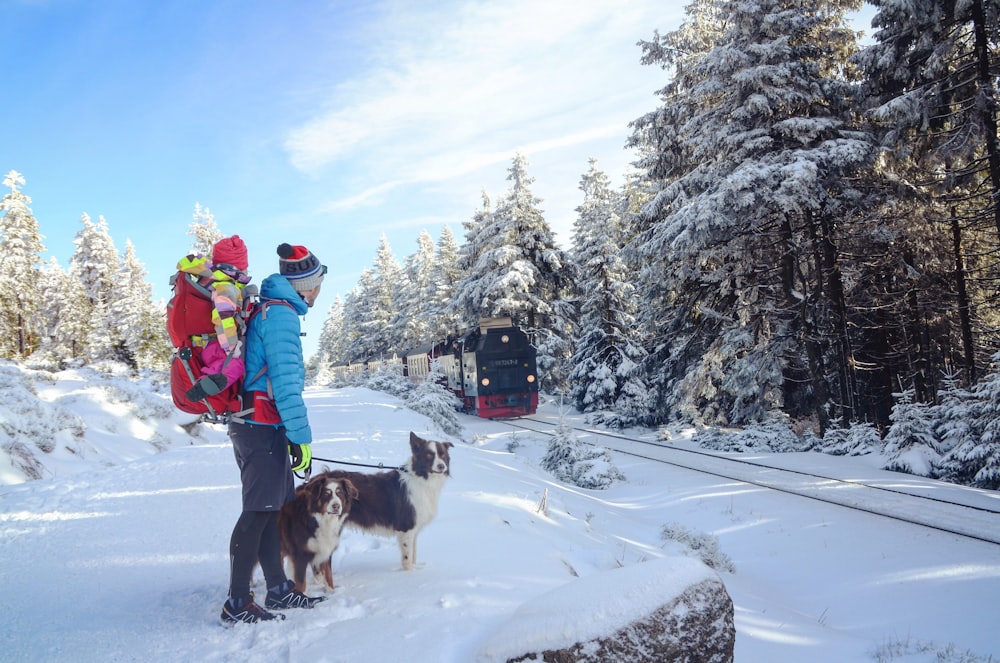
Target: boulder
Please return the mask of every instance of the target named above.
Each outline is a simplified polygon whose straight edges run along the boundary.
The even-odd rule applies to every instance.
[[[689,558],[667,558],[599,573],[575,580],[525,603],[481,645],[476,659],[478,663],[519,663],[525,661],[544,661],[548,663],[670,663],[732,663],[735,637],[733,604],[719,576],[700,561]]]

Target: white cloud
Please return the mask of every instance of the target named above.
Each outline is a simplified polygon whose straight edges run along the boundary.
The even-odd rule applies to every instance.
[[[427,8],[418,3],[387,6],[378,24],[371,26],[373,65],[350,80],[339,83],[320,106],[326,109],[291,132],[284,144],[295,167],[317,178],[331,165],[351,161],[351,173],[365,189],[384,191],[387,182],[444,182],[509,162],[516,150],[523,150],[530,159],[539,152],[606,142],[620,150],[628,134],[627,122],[655,107],[656,76],[663,73],[641,66],[636,42],[677,23],[682,9],[659,10],[655,1],[625,2],[618,0],[520,0],[505,3],[487,2]],[[585,160],[573,165],[580,174],[586,170]]]

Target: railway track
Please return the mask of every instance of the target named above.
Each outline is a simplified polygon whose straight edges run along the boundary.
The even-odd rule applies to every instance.
[[[906,474],[897,480],[852,478],[779,467],[754,460],[700,450],[688,449],[588,428],[572,428],[581,442],[606,448],[618,453],[843,507],[979,541],[1000,545],[1000,493],[942,484],[928,480],[915,481]],[[552,435],[557,423],[537,418],[527,417],[503,422],[511,427],[545,435]],[[939,497],[933,493],[942,486],[958,490],[961,499]]]

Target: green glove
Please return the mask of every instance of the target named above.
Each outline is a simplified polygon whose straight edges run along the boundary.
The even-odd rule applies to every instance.
[[[291,457],[292,472],[306,471],[307,475],[311,472],[312,453],[310,444],[301,444],[289,443],[289,453]]]

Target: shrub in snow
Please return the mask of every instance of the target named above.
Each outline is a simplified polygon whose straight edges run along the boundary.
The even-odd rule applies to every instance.
[[[606,449],[585,444],[576,439],[564,421],[561,421],[549,443],[547,450],[540,463],[541,467],[555,476],[558,480],[588,489],[604,489],[612,485],[615,480],[625,480],[624,476],[613,463],[610,453]]]
[[[781,413],[773,412],[764,421],[751,424],[744,429],[726,430],[715,428],[705,429],[697,433],[696,438],[702,448],[725,451],[739,452],[750,451],[787,452],[808,450],[814,446],[816,439],[811,435],[801,437],[795,434],[787,417]]]
[[[54,421],[51,405],[40,400],[31,381],[25,373],[12,366],[2,366],[0,372],[0,390],[5,395],[0,404],[0,438],[5,449],[15,449],[22,445],[26,448],[34,447],[46,454],[52,452],[56,445]],[[20,449],[19,454],[24,455],[24,449]]]
[[[856,422],[845,428],[831,428],[827,430],[820,444],[819,451],[833,455],[861,456],[875,452],[881,448],[882,441],[878,431],[873,424]]]
[[[392,395],[404,400],[414,388],[413,383],[406,377],[402,375],[398,368],[390,367],[383,367],[367,375],[360,382],[360,386]]]
[[[595,412],[588,416],[588,421],[594,424],[604,425],[613,429],[620,430],[636,426],[653,426],[656,420],[655,410],[655,392],[643,380],[636,378],[624,382],[611,412]]]
[[[0,404],[0,447],[8,456],[12,465],[32,480],[42,478],[44,466],[38,454],[51,454],[56,450],[62,431],[76,438],[82,437],[87,426],[82,418],[58,402],[52,403],[43,400],[37,395],[35,382],[53,383],[53,377],[47,373],[22,370],[12,365],[1,365],[0,370],[0,391],[5,395]]]
[[[727,571],[735,574],[735,567],[731,559],[720,550],[717,538],[710,534],[693,532],[682,525],[674,523],[665,525],[661,529],[661,538],[665,541],[675,542],[681,544],[687,552],[691,553],[711,568],[718,571]]]
[[[930,407],[926,403],[914,402],[912,389],[894,395],[897,399],[890,416],[892,425],[884,441],[885,460],[883,469],[923,476],[931,476],[935,465],[940,462],[939,445],[931,417]]]
[[[441,372],[433,369],[426,378],[406,396],[405,403],[408,408],[428,417],[446,434],[460,436],[462,429],[457,412],[462,405],[462,401],[437,380],[444,378]]]
[[[127,405],[137,418],[145,421],[167,419],[173,414],[174,410],[172,403],[157,393],[159,388],[163,387],[147,380],[137,382],[123,378],[108,380],[103,387],[109,402]]]
[[[992,655],[984,656],[956,647],[952,642],[945,645],[929,641],[916,640],[910,636],[903,640],[894,640],[885,642],[877,647],[873,653],[874,663],[891,663],[895,661],[923,660],[932,661],[936,663],[996,663],[996,659]]]

